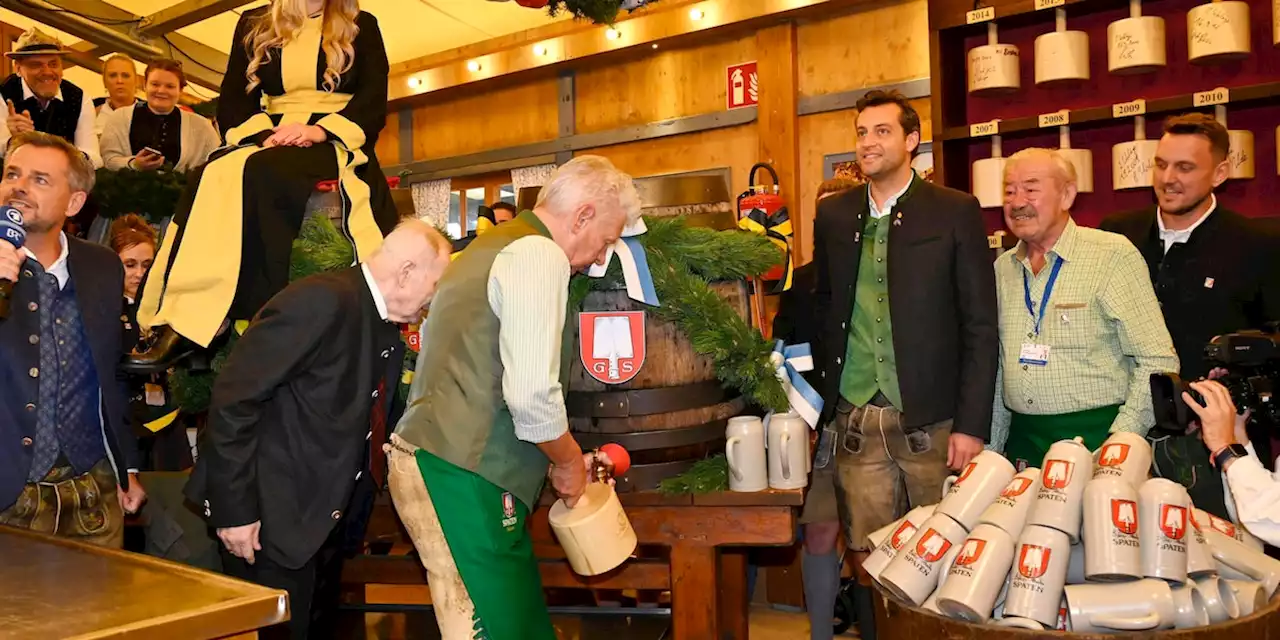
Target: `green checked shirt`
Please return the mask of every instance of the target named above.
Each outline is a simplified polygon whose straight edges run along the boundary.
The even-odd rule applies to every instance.
[[[1123,235],[1080,227],[1070,220],[1038,275],[1032,272],[1023,242],[997,259],[995,266],[999,310],[1000,362],[996,388],[990,449],[1002,452],[1009,433],[1011,411],[1031,415],[1065,414],[1104,406],[1123,405],[1110,430],[1145,434],[1154,423],[1149,384],[1150,373],[1179,371],[1179,364],[1142,256]],[[1023,277],[1026,272],[1033,308],[1038,312],[1055,260],[1063,263],[1044,314],[1039,337],[1035,335],[1035,322],[1026,306]],[[1020,352],[1024,342],[1050,346],[1047,365],[1020,364]]]

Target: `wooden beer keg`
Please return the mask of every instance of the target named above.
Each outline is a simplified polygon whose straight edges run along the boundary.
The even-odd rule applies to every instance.
[[[877,631],[882,638],[944,638],[954,640],[1033,640],[1049,638],[1064,640],[1112,640],[1119,637],[1129,640],[1251,640],[1275,639],[1280,633],[1280,599],[1274,600],[1250,615],[1210,626],[1196,628],[1127,632],[1118,635],[1088,634],[1054,631],[1037,631],[977,624],[949,618],[919,608],[911,607],[894,598],[877,583],[877,595],[875,599]]]
[[[1038,36],[1035,41],[1035,81],[1038,86],[1050,86],[1085,81],[1090,78],[1088,55],[1088,34],[1083,31],[1067,31],[1065,10],[1059,7],[1056,11],[1056,26],[1055,31]]]
[[[998,134],[992,137],[992,157],[975,161],[972,166],[971,181],[972,193],[978,200],[981,207],[986,208],[1002,207],[1004,198],[1004,171],[1006,159],[1002,157],[1001,138]]]
[[[1255,177],[1255,156],[1254,135],[1251,131],[1230,129],[1228,125],[1225,105],[1216,105],[1215,110],[1215,117],[1224,127],[1228,127],[1229,144],[1228,163],[1228,179],[1251,179]]]
[[[1249,3],[1237,0],[1211,2],[1192,8],[1187,15],[1188,49],[1190,62],[1198,64],[1215,64],[1245,58],[1251,53]]]
[[[1145,136],[1145,116],[1135,116],[1135,133],[1133,141],[1118,143],[1112,147],[1112,165],[1113,189],[1118,190],[1148,188],[1153,187],[1153,174],[1154,158],[1158,145],[1158,140],[1147,140]]]
[[[1130,0],[1130,17],[1111,23],[1107,29],[1108,47],[1108,68],[1111,73],[1120,74],[1135,74],[1153,72],[1167,65],[1165,26],[1164,18],[1141,15],[1141,0]]]
[[[645,360],[635,377],[620,384],[607,384],[590,375],[582,363],[581,331],[577,318],[569,318],[574,324],[574,344],[566,404],[571,429],[580,445],[588,450],[615,441],[631,454],[632,468],[616,482],[618,492],[653,489],[661,480],[680,474],[700,460],[723,451],[726,420],[742,413],[748,404],[736,391],[725,389],[717,379],[712,361],[697,354],[679,328],[646,312],[644,331]],[[736,228],[736,217],[725,180],[719,176],[684,176],[636,180],[644,215],[658,217],[685,216],[689,224],[721,229]],[[651,308],[628,297],[625,289],[589,292],[582,311],[645,311]],[[743,318],[750,318],[750,304],[746,282],[740,281],[710,283],[709,288],[728,303]]]
[[[967,55],[968,83],[968,92],[977,95],[995,95],[1012,92],[1020,88],[1020,56],[1018,46],[998,43],[997,25],[993,22],[988,24],[988,44],[971,49]]]
[[[1060,126],[1060,147],[1057,152],[1070,162],[1075,169],[1077,177],[1077,189],[1079,193],[1090,193],[1094,191],[1093,167],[1092,151],[1085,149],[1075,149],[1071,147],[1069,126]]]

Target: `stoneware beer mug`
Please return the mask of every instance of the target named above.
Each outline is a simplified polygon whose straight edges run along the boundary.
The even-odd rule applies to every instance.
[[[1280,587],[1280,562],[1213,528],[1204,531],[1211,551],[1215,559],[1219,564],[1220,573],[1226,577],[1234,578],[1240,575],[1259,582],[1263,585],[1268,598],[1274,597]],[[1224,568],[1232,569],[1232,575],[1225,575]]]
[[[1204,600],[1211,624],[1216,624],[1239,617],[1240,612],[1234,591],[1228,583],[1218,577],[1209,577],[1194,581],[1195,588],[1200,591]]]
[[[1007,532],[992,524],[980,524],[968,535],[937,592],[937,606],[946,616],[984,624],[989,620],[1012,563],[1014,542]]]
[[[1247,616],[1266,606],[1267,595],[1262,584],[1251,580],[1226,579],[1226,583],[1230,586],[1236,598],[1240,617]]]
[[[957,556],[962,549],[964,545],[954,545],[943,558],[940,568],[938,588],[929,596],[921,606],[924,609],[940,615],[944,615],[937,605],[937,599],[940,592],[948,578],[949,572]]]
[[[915,522],[922,522],[932,515],[937,505],[926,505],[914,508],[905,515],[892,523],[873,532],[867,535],[872,550],[877,547],[892,533],[898,530],[899,526],[906,520],[910,518]],[[913,531],[910,535],[914,535]]]
[[[880,575],[880,583],[889,591],[899,598],[918,607],[937,587],[941,571],[942,560],[953,547],[959,545],[964,541],[967,531],[949,516],[936,511],[919,529],[916,534],[897,554]]]
[[[1217,565],[1208,546],[1203,530],[1204,526],[1208,526],[1207,522],[1202,525],[1196,515],[1197,511],[1192,503],[1190,513],[1191,525],[1187,541],[1187,572],[1189,578],[1194,579],[1216,576],[1218,574]]]
[[[936,512],[948,515],[968,531],[978,524],[979,519],[982,514],[1011,482],[1015,475],[1015,468],[1004,456],[985,449],[969,462],[954,481],[948,481],[950,487],[945,490],[944,496]]]
[[[1135,631],[1173,628],[1177,620],[1177,613],[1171,588],[1167,582],[1154,579],[1144,579],[1136,582],[1103,585],[1099,584],[1069,585],[1065,589],[1069,612],[1069,630],[1075,633],[1108,633],[1118,631]]]
[[[1150,445],[1145,438],[1135,433],[1127,432],[1118,432],[1112,434],[1096,452],[1093,478],[1108,477],[1123,478],[1137,489],[1148,479],[1152,460],[1152,451]]]
[[[1235,539],[1258,552],[1264,552],[1264,545],[1261,540],[1251,534],[1243,527],[1193,507],[1193,512],[1196,518],[1200,518],[1199,522],[1203,523],[1207,521],[1209,527]]]
[[[765,490],[769,487],[768,469],[766,459],[766,437],[763,423],[760,418],[752,416],[737,416],[729,419],[726,429],[726,455],[729,472],[729,487],[731,491],[744,492],[753,492]]]
[[[1139,492],[1139,520],[1138,524],[1142,561],[1142,575],[1151,578],[1159,578],[1175,584],[1181,584],[1187,580],[1187,530],[1190,526],[1189,499],[1184,487],[1167,479],[1154,478],[1145,482]]]
[[[1085,577],[1090,582],[1123,582],[1143,577],[1142,555],[1139,540],[1139,519],[1138,490],[1126,480],[1118,476],[1101,476],[1093,479],[1086,485],[1083,516],[1084,522],[1083,536],[1085,544]]]
[[[999,527],[1011,537],[1015,539],[1020,535],[1040,486],[1040,469],[1032,467],[1017,473],[990,505],[982,513],[979,519],[979,524],[989,524]]]
[[[772,415],[767,422],[769,486],[774,489],[797,489],[807,486],[810,459],[809,450],[809,429],[807,424],[796,412]]]
[[[1194,583],[1189,582],[1181,586],[1171,588],[1174,602],[1176,620],[1174,626],[1180,629],[1192,628],[1210,625],[1210,619],[1203,596]]]
[[[1065,584],[1082,584],[1088,582],[1085,571],[1086,557],[1085,544],[1082,542],[1071,546],[1071,548]]]
[[[1059,530],[1038,525],[1028,525],[1024,530],[1015,549],[1013,560],[1013,574],[1004,608],[1004,616],[1030,619],[1051,628],[1056,625],[1064,586],[1071,545],[1067,534]]]
[[[1085,485],[1092,477],[1092,453],[1082,444],[1082,438],[1077,437],[1071,440],[1061,440],[1050,447],[1042,465],[1041,486],[1028,518],[1028,524],[1050,527],[1066,533],[1073,543],[1078,541],[1081,523],[1082,504]]]
[[[881,573],[896,555],[916,534],[920,526],[934,513],[935,505],[913,508],[907,515],[894,525],[891,532],[886,533],[881,542],[877,544],[862,566],[869,576],[878,581]],[[877,534],[873,533],[867,537],[871,538]]]

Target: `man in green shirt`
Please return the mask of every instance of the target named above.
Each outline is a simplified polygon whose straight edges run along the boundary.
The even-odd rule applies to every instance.
[[[1154,422],[1149,382],[1150,373],[1178,372],[1179,363],[1143,258],[1123,235],[1077,226],[1069,214],[1077,191],[1074,165],[1053,150],[1032,148],[1011,155],[1005,167],[1005,221],[1019,243],[996,260],[995,270],[1000,313],[1000,367],[994,406],[991,447],[1002,452],[1020,468],[1040,466],[1050,444],[1080,435],[1091,450],[1098,448],[1111,432],[1126,431],[1144,435]]]
[[[407,409],[388,445],[390,490],[397,509],[427,570],[436,617],[444,639],[555,640],[526,523],[549,472],[553,490],[572,507],[586,487],[587,462],[568,427],[564,396],[575,319],[567,317],[569,275],[605,260],[606,250],[639,215],[639,198],[631,179],[602,157],[581,155],[555,171],[533,209],[477,237],[444,273],[428,317]]]

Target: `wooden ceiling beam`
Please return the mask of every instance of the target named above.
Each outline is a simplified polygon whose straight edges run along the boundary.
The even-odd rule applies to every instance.
[[[147,35],[158,35],[168,33],[251,3],[254,0],[183,0],[183,1],[144,17],[139,26],[140,33]]]

